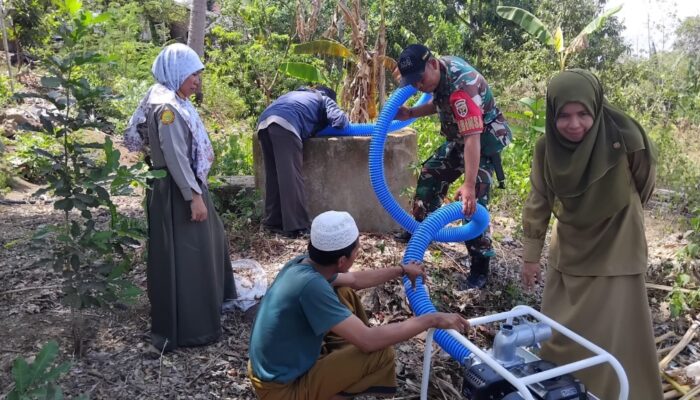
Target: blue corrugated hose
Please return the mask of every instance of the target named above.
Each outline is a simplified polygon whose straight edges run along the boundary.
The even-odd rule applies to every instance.
[[[359,123],[357,124],[349,124],[345,129],[337,129],[329,126],[318,132],[317,136],[368,136],[372,135],[375,124],[369,123]],[[413,123],[417,119],[415,118],[402,121],[395,120],[391,122],[388,128],[388,132],[399,130]],[[432,97],[429,93],[424,93],[414,105],[414,107],[422,105],[430,101]],[[396,114],[394,113],[392,117]]]
[[[463,218],[461,202],[454,202],[430,214],[418,227],[411,237],[402,261],[406,263],[410,261],[423,261],[424,254],[433,237],[442,227],[451,222]],[[417,279],[415,289],[411,285],[410,280],[404,275],[403,282],[405,291],[413,312],[417,315],[437,312],[431,301],[426,287],[423,283],[421,278]],[[435,331],[434,338],[439,345],[458,362],[462,363],[471,352],[446,332],[439,329]],[[483,206],[477,203],[477,208],[469,224],[463,226],[468,229],[468,237],[464,240],[469,240],[481,234],[489,224],[489,214]]]

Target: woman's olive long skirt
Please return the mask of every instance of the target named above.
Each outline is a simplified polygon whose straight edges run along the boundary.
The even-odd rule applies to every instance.
[[[542,304],[542,312],[611,353],[621,363],[629,382],[629,400],[662,400],[663,396],[649,305],[643,274],[620,276],[602,276],[598,277],[574,276],[562,273],[553,268],[548,268]],[[602,400],[617,400],[619,395],[618,379],[611,367],[605,364],[579,371],[575,375],[580,378],[590,391]],[[541,358],[560,364],[572,362],[592,356],[590,352],[562,335],[555,333],[550,341],[543,342]]]
[[[161,179],[153,180],[147,193],[147,208],[149,232],[147,270],[148,295],[151,305],[152,343],[156,348],[168,351],[177,347],[204,345],[217,340],[222,332],[220,319],[222,301],[236,297],[234,281],[224,228],[211,200],[207,187],[202,187],[202,196],[208,211],[208,218],[201,222],[191,222],[190,202],[186,202],[171,176]]]

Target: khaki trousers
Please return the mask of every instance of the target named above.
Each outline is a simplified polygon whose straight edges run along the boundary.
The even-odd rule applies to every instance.
[[[356,347],[344,341],[337,336],[330,334],[325,338],[321,355],[312,368],[296,380],[285,384],[273,382],[263,382],[253,375],[250,361],[248,365],[248,374],[259,400],[326,400],[336,395],[351,397],[362,394],[393,395],[396,390],[394,351],[391,347],[371,353],[363,353]],[[358,295],[351,288],[337,288],[336,292],[341,302],[345,305],[367,325],[368,320]]]

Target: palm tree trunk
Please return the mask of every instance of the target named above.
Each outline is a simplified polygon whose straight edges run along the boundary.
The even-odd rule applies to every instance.
[[[206,23],[206,0],[193,0],[189,23],[188,36],[188,40],[187,44],[202,58],[204,54],[204,38]]]
[[[206,23],[207,1],[205,0],[193,0],[190,15],[188,34],[188,40],[187,44],[203,59],[204,53],[204,40]],[[201,84],[195,96],[195,100],[199,105],[203,99],[202,90],[202,86]]]

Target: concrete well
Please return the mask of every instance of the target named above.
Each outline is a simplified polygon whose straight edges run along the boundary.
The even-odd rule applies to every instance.
[[[327,210],[348,211],[355,219],[361,231],[379,233],[391,232],[399,228],[377,200],[369,180],[368,160],[369,148],[371,138],[367,136],[313,137],[304,143],[304,173],[308,206],[311,219]],[[407,128],[388,135],[385,144],[384,162],[385,174],[391,193],[403,208],[408,211],[411,203],[407,193],[415,188],[416,178],[410,168],[417,161],[417,142],[415,130]],[[253,153],[256,186],[264,196],[265,182],[263,159],[256,132],[253,137]]]

